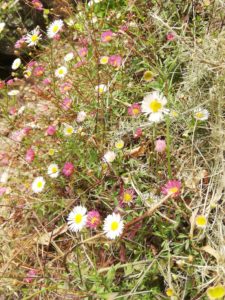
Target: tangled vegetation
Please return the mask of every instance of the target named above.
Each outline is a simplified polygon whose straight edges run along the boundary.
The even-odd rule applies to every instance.
[[[0,81],[0,200],[0,226],[1,249],[0,266],[1,278],[0,283],[1,299],[158,299],[186,300],[209,299],[223,299],[225,295],[224,191],[225,183],[224,150],[225,40],[225,3],[219,0],[176,1],[114,0],[68,1],[52,1],[54,5],[46,8],[44,1],[34,0],[22,3],[42,16],[43,24],[32,27],[19,25],[22,29],[17,31],[10,77]],[[4,13],[0,22],[0,36],[6,40],[10,26]],[[21,13],[12,0],[12,15]]]

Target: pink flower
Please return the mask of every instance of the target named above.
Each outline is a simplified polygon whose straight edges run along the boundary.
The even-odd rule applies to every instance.
[[[32,269],[27,272],[27,277],[24,278],[24,281],[27,283],[31,283],[35,278],[37,274],[36,270]]]
[[[68,177],[72,175],[74,171],[74,165],[70,162],[66,162],[64,165],[62,172],[66,177]]]
[[[125,25],[121,25],[119,29],[120,31],[125,32],[127,31],[129,27],[128,26],[127,24],[123,24]]]
[[[26,128],[25,126],[22,130],[23,133],[26,137],[28,135],[32,128],[28,126]]]
[[[131,105],[128,109],[128,113],[130,116],[137,117],[141,112],[141,106],[137,103],[135,103]]]
[[[29,163],[30,163],[34,160],[35,154],[34,150],[31,148],[29,149],[28,149],[26,153],[25,160]]]
[[[172,198],[179,196],[181,187],[181,182],[177,180],[169,180],[162,188],[162,190],[161,190],[164,195],[171,195],[171,197],[174,197]]]
[[[111,41],[113,36],[113,32],[110,30],[106,31],[101,34],[101,41],[105,43],[110,42]]]
[[[19,130],[11,132],[10,137],[13,141],[17,142],[21,142],[25,136],[25,134],[23,130]]]
[[[126,204],[130,205],[132,202],[135,196],[135,190],[130,188],[131,189],[127,189],[123,190],[121,194],[120,195],[120,205]]]
[[[66,93],[70,90],[73,88],[71,87],[73,87],[71,82],[66,82],[60,85],[60,91],[62,94]]]
[[[85,57],[86,56],[88,52],[88,48],[86,47],[82,47],[84,48],[80,48],[78,51],[79,56],[81,57]]]
[[[11,107],[9,110],[9,114],[12,115],[16,115],[17,111],[16,107]]]
[[[113,66],[116,67],[120,67],[122,63],[122,57],[119,55],[113,55],[109,57],[108,63]]]
[[[87,47],[88,45],[88,39],[85,37],[79,37],[78,39],[78,43],[80,46]]]
[[[51,136],[55,134],[56,132],[56,127],[52,125],[51,125],[47,128],[46,132],[48,136],[49,134]]]
[[[43,80],[43,84],[46,85],[50,85],[51,83],[51,79],[50,78],[46,78]]]
[[[1,196],[6,193],[7,189],[6,187],[0,187],[0,196]]]
[[[167,33],[166,37],[167,41],[173,41],[174,40],[176,36],[174,32],[171,32]]]
[[[137,128],[134,134],[134,138],[137,139],[141,137],[142,135],[142,130],[139,126],[139,128]]]
[[[155,142],[155,151],[161,153],[165,151],[166,149],[166,141],[163,139],[157,139]]]
[[[62,107],[64,110],[68,110],[71,106],[72,102],[72,99],[66,97],[63,101],[62,106]]]
[[[18,40],[17,40],[14,46],[15,49],[19,49],[23,47],[26,43],[25,44],[26,38],[27,37],[23,36]]]
[[[100,225],[101,221],[100,215],[98,211],[94,210],[93,210],[89,212],[88,211],[87,218],[87,224],[86,222],[87,227],[92,228],[90,229],[95,229]]]
[[[14,80],[13,79],[9,79],[6,83],[8,85],[13,85],[14,84]]]
[[[27,68],[32,68],[37,65],[37,62],[34,60],[30,61],[27,65]]]
[[[40,11],[43,10],[43,4],[38,0],[32,0],[32,3],[35,9],[40,10]]]
[[[34,74],[33,72],[34,76],[35,76],[39,77],[43,75],[44,73],[44,67],[42,66],[37,66],[34,70]]]
[[[79,68],[87,63],[86,62],[85,60],[80,60],[82,61],[78,61],[74,66],[74,68]]]

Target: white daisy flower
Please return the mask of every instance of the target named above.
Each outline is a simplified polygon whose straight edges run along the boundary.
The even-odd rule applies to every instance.
[[[65,125],[63,132],[65,136],[70,136],[74,133],[74,129],[73,126],[66,124]]]
[[[163,120],[164,113],[165,114],[169,112],[169,110],[164,108],[164,107],[167,103],[167,99],[161,94],[157,91],[154,91],[154,92],[147,94],[144,98],[142,102],[142,112],[149,116],[149,121],[151,122],[155,122],[157,123]]]
[[[104,65],[108,63],[109,59],[109,57],[107,56],[102,56],[100,59],[100,64],[103,64]]]
[[[32,184],[32,189],[34,193],[38,193],[43,191],[41,190],[43,190],[45,185],[45,181],[43,177],[40,176],[40,177],[35,178]]]
[[[67,219],[68,223],[68,226],[71,231],[77,232],[82,230],[86,224],[87,220],[87,216],[86,214],[87,210],[85,207],[81,206],[76,206],[69,214]]]
[[[199,108],[197,109],[195,109],[194,112],[194,118],[197,120],[204,121],[208,119],[209,117],[209,113],[207,109]]]
[[[109,239],[114,239],[122,234],[124,226],[123,220],[122,220],[120,215],[118,214],[113,213],[113,214],[107,216],[105,220],[104,219],[103,229],[106,235]]]
[[[12,70],[16,70],[20,67],[21,63],[21,60],[22,59],[18,58],[14,60],[12,64]]]
[[[99,92],[97,93],[102,94],[108,90],[108,88],[105,84],[101,84],[95,87],[96,92]]]
[[[9,91],[8,94],[10,96],[15,96],[19,94],[19,90],[14,90],[16,89]]]
[[[38,27],[34,29],[34,30],[27,34],[27,35],[25,39],[25,40],[28,45],[29,46],[33,46],[37,45],[38,42],[41,38],[41,36],[39,28]]]
[[[0,25],[0,33],[3,31],[6,24],[3,22],[1,22]]]
[[[107,163],[110,163],[114,161],[116,157],[116,153],[112,151],[108,151],[104,154],[103,159],[103,161]]]
[[[91,0],[88,2],[88,6],[91,6],[97,3],[99,3],[103,0]]]
[[[0,183],[5,183],[3,184],[7,183],[8,179],[9,179],[9,175],[8,171],[4,171],[1,175],[0,179]]]
[[[63,26],[64,25],[62,20],[60,19],[58,20],[56,20],[50,24],[47,30],[47,36],[50,38],[54,38],[56,35],[57,34],[59,33]]]
[[[71,52],[67,54],[66,54],[64,58],[64,61],[69,62],[67,61],[71,61],[74,57],[74,54],[75,53]]]
[[[64,66],[63,66],[59,67],[59,68],[55,70],[55,76],[59,78],[64,78],[67,73],[68,72],[66,67]]]
[[[87,114],[85,113],[87,112],[81,111],[79,112],[78,113],[76,121],[79,123],[83,122],[85,119]]]
[[[197,226],[198,227],[203,229],[204,228],[207,226],[207,218],[203,215],[197,215],[195,221],[195,222]]]
[[[57,164],[53,163],[54,164],[50,164],[48,168],[47,174],[52,178],[57,178],[59,174],[59,169]]]

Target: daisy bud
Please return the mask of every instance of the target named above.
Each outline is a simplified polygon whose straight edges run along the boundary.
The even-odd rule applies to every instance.
[[[34,160],[35,154],[34,150],[31,148],[29,149],[28,149],[26,153],[25,160],[29,163],[30,163]]]

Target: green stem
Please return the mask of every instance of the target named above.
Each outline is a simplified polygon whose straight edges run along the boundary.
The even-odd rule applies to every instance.
[[[171,163],[171,159],[170,142],[170,120],[168,116],[166,118],[166,140],[167,148],[166,146],[167,158],[168,170],[168,174],[170,179],[172,178]]]

